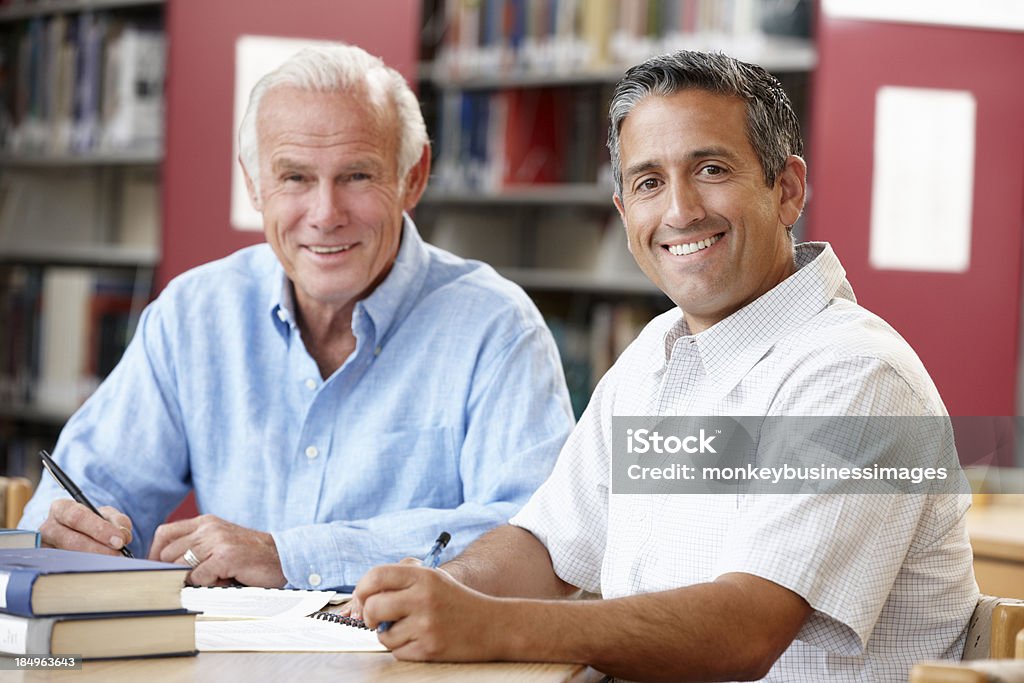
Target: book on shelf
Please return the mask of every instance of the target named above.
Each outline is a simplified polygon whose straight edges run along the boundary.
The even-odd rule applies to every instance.
[[[0,338],[0,398],[13,405],[35,406],[46,411],[67,414],[78,408],[119,361],[133,334],[143,307],[149,302],[153,274],[147,271],[58,266],[45,267],[11,266],[0,270],[0,316],[10,333]]]
[[[120,209],[117,221],[115,240],[118,245],[145,249],[156,253],[159,247],[160,205],[159,181],[154,173],[142,171],[129,171],[123,175],[120,187]]]
[[[158,150],[162,143],[164,109],[163,96],[166,45],[162,29],[156,21],[126,21],[113,11],[95,11],[85,7],[81,12],[34,17],[6,31],[10,38],[3,40],[4,69],[14,83],[3,100],[7,128],[2,147],[10,153],[21,155],[61,155],[132,149]]]
[[[90,11],[83,11],[78,16],[76,26],[78,45],[76,57],[76,75],[73,85],[73,116],[69,147],[73,153],[88,153],[99,145],[101,130],[101,104],[104,43],[106,39],[107,23],[106,15]]]
[[[780,3],[776,0],[561,0],[543,3],[526,0],[481,0],[477,2],[448,1],[442,9],[435,6],[428,20],[433,41],[425,53],[433,55],[440,76],[457,79],[506,73],[564,73],[596,71],[637,63],[649,56],[684,49],[756,50],[769,32],[807,36],[807,2],[794,0]],[[787,18],[802,11],[801,30],[777,29],[781,25],[799,23]]]
[[[7,519],[14,519],[13,511],[15,503],[11,496],[10,483],[14,481],[20,481],[24,498],[21,507],[23,508],[40,479],[41,473],[41,462],[38,455],[39,450],[53,447],[53,439],[36,434],[18,432],[6,434],[0,431],[0,458],[6,452],[6,473],[9,488],[5,506]]]
[[[567,206],[544,210],[537,218],[532,261],[537,268],[563,271],[590,272],[594,270],[606,225],[601,210],[596,211]],[[568,250],[565,245],[573,245]]]
[[[44,273],[42,297],[41,341],[42,345],[40,369],[36,387],[35,400],[40,405],[73,411],[93,389],[86,375],[86,355],[88,347],[83,341],[81,333],[88,329],[89,303],[95,284],[95,272],[86,268],[49,268]]]
[[[523,239],[513,216],[507,212],[500,213],[478,208],[455,211],[447,211],[438,217],[426,238],[431,244],[456,254],[464,258],[480,260],[496,268],[513,266],[520,260]]]
[[[162,31],[124,23],[115,31],[111,31],[111,40],[107,47],[104,80],[103,129],[102,146],[106,149],[158,149],[162,145],[164,114],[164,82],[166,63],[166,50],[165,37]]]
[[[556,88],[521,88],[507,91],[507,113],[504,122],[504,140],[493,143],[499,149],[492,152],[500,154],[497,164],[504,163],[502,187],[560,182],[565,178],[565,145],[569,117],[565,114],[568,107],[568,91]]]
[[[0,549],[7,548],[23,549],[24,548],[35,548],[39,546],[39,533],[36,531],[11,528],[2,528],[0,531]],[[6,498],[6,489],[7,477],[0,477],[0,496]]]
[[[0,653],[12,655],[37,655],[56,656],[77,655],[85,659],[97,659],[181,655],[192,655],[196,653],[195,630],[195,615],[184,610],[173,612],[92,614],[88,615],[63,615],[48,617],[32,618],[0,613]]]
[[[84,247],[98,243],[110,243],[108,221],[103,219],[104,206],[99,176],[88,169],[77,168],[73,169],[56,169],[47,173],[30,170],[7,171],[0,182],[0,252],[32,251],[60,253],[60,248]]]
[[[151,283],[148,277],[123,277],[109,273],[97,272],[88,303],[88,318],[85,329],[87,334],[86,361],[83,370],[84,381],[90,391],[114,369],[131,339],[143,307],[148,300]]]
[[[174,564],[131,558],[48,548],[0,549],[0,612],[30,617],[90,613],[181,610],[181,591],[190,568]]]
[[[587,406],[595,384],[592,374],[591,363],[591,341],[590,330],[573,320],[545,312],[545,321],[555,341],[561,362],[574,415],[578,420]]]
[[[586,88],[513,88],[490,91],[445,92],[438,110],[437,173],[432,185],[435,190],[478,191],[499,193],[504,189],[559,183],[595,184],[602,175],[602,165],[607,165],[606,154],[602,153],[603,113],[600,103],[604,100]]]
[[[39,355],[39,303],[41,298],[42,274],[41,270],[15,266],[0,269],[0,320],[4,321],[5,334],[0,335],[0,400],[9,404],[22,404],[29,400],[32,392],[34,380],[38,375]]]
[[[44,87],[47,78],[43,56],[47,32],[45,19],[35,16],[25,25],[17,44],[17,62],[11,70],[15,78],[14,95],[10,114],[11,126],[6,142],[8,150],[21,153],[38,153],[44,150],[47,138],[46,115],[44,108]]]
[[[567,309],[555,310],[540,303],[541,310],[555,340],[562,363],[573,409],[577,419],[582,415],[597,384],[626,348],[653,317],[667,310],[669,305],[641,298],[615,301],[598,300],[583,306],[574,304]]]

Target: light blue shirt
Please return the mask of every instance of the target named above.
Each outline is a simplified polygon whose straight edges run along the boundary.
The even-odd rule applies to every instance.
[[[194,486],[198,509],[249,528],[272,532],[290,586],[306,588],[350,587],[372,566],[426,553],[442,529],[452,533],[449,558],[487,529],[507,521],[547,476],[572,425],[572,414],[555,344],[537,309],[521,289],[479,262],[467,261],[424,243],[407,217],[397,260],[388,277],[354,309],[352,325],[358,345],[342,366],[324,381],[296,326],[290,284],[269,245],[254,246],[190,271],[173,280],[144,313],[121,363],[67,424],[55,450],[55,458],[96,506],[112,505],[129,515],[135,528],[131,551],[144,557],[156,528]],[[46,476],[20,521],[23,528],[39,528],[53,499],[65,494]]]

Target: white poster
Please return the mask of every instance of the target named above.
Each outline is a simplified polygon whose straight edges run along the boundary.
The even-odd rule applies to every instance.
[[[971,92],[947,90],[884,86],[876,94],[876,106],[869,259],[872,268],[963,273],[969,267],[974,173],[976,101]]]
[[[942,25],[1012,31],[1024,31],[1024,1],[1014,0],[823,0],[822,9],[828,17],[838,19],[852,19]]]
[[[232,228],[243,231],[263,231],[261,216],[252,206],[247,192],[241,167],[238,161],[238,132],[247,105],[250,92],[262,76],[272,71],[294,54],[305,47],[333,44],[329,42],[301,39],[246,35],[239,37],[236,43],[235,87],[232,159],[231,219]]]

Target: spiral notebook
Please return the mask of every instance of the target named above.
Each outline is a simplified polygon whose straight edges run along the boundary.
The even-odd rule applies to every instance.
[[[386,652],[387,648],[379,642],[375,631],[367,628],[362,621],[327,612],[318,612],[304,617],[288,617],[252,620],[196,621],[196,647],[200,652],[213,651],[242,651],[257,652],[267,651],[290,652]]]
[[[276,589],[256,587],[184,587],[181,591],[182,607],[200,613],[199,619],[266,619],[305,616],[330,604],[341,604],[350,598],[351,594],[332,591],[321,591],[290,589]]]

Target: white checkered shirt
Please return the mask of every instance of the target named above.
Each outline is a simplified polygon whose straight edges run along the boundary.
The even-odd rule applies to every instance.
[[[796,246],[797,272],[765,295],[698,335],[691,335],[678,309],[651,321],[600,382],[583,417],[564,447],[552,475],[511,522],[535,534],[549,550],[557,574],[568,583],[610,598],[710,582],[725,573],[744,572],[768,579],[803,596],[815,610],[766,681],[905,681],[912,663],[929,659],[957,659],[962,651],[966,625],[978,598],[964,518],[970,498],[956,495],[609,495],[612,416],[671,415],[716,416],[929,416],[946,414],[941,399],[916,354],[886,322],[857,305],[841,264],[828,244],[806,243]]]

